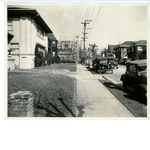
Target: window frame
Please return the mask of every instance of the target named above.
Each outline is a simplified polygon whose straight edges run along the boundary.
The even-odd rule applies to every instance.
[[[13,24],[13,19],[8,19],[7,22],[7,29],[9,31],[13,31]],[[12,27],[10,30],[8,27]],[[11,22],[12,23],[9,22],[10,20]]]
[[[130,64],[129,67],[129,72],[132,73],[137,74],[137,65],[133,64]],[[133,70],[132,72],[130,67],[132,66],[135,66],[135,73]]]
[[[41,38],[43,40],[44,40],[44,32],[38,25],[37,28],[37,36]],[[40,35],[38,31],[41,31],[39,32],[43,33],[43,35]]]
[[[19,47],[19,43],[10,43],[9,46],[9,48],[13,50],[14,51],[19,51]],[[12,47],[12,45],[18,45],[17,47]]]

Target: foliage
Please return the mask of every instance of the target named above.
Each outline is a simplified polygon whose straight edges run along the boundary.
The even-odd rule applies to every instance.
[[[52,58],[52,63],[60,63],[61,61],[60,62],[60,57],[58,56],[56,56]]]
[[[61,63],[75,63],[75,61],[66,59],[67,60],[61,60]]]

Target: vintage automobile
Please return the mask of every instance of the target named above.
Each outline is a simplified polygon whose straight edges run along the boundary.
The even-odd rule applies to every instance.
[[[126,70],[125,74],[121,75],[121,79],[120,79],[123,83],[124,89],[128,89],[135,93],[137,96],[137,98],[139,101],[144,103],[147,104],[147,66],[146,59],[142,59],[144,60],[140,60],[128,61],[126,64]]]
[[[118,69],[118,59],[113,57],[109,57],[111,58],[108,58],[108,63],[110,63],[113,69]]]
[[[85,58],[83,56],[81,59],[81,64],[83,65],[85,61]]]
[[[93,64],[92,67],[93,65],[93,70],[100,73],[101,74],[102,73],[106,73],[104,72],[108,73],[111,73],[112,75],[113,71],[113,68],[109,60],[110,60],[110,58],[112,59],[112,57],[100,57],[99,58],[95,58],[94,62],[93,60]]]

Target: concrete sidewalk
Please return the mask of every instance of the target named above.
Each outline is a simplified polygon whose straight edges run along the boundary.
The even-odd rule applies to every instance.
[[[95,74],[93,75],[84,65],[78,64],[77,67],[77,73],[76,77],[77,81],[77,98],[79,106],[78,109],[78,117],[134,117],[120,101],[113,95],[112,95],[109,91],[98,79],[104,80],[102,76],[98,74],[97,75]]]

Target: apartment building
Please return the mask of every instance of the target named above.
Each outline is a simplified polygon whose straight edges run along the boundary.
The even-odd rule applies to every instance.
[[[39,58],[39,52],[43,56],[45,55],[45,51],[48,51],[48,34],[53,32],[52,31],[40,15],[35,9],[17,8],[8,8],[7,11],[7,21],[8,49],[11,53],[11,57],[8,58],[8,69],[12,69],[12,63],[14,63],[14,69],[30,69],[35,67],[35,60],[38,56]],[[9,60],[13,60],[13,62],[9,61]],[[43,64],[45,63],[41,62],[39,62]]]

